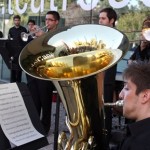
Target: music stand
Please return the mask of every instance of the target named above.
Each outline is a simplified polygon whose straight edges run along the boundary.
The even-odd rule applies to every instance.
[[[40,119],[37,112],[35,107],[30,93],[28,89],[26,84],[24,83],[17,83],[18,87],[23,98],[24,102],[29,114],[31,120],[33,125],[38,132],[44,135],[45,135],[45,132],[42,125],[40,121]],[[0,150],[9,150],[7,149],[16,150],[30,150],[28,149],[36,150],[45,146],[48,145],[48,142],[46,137],[43,137],[34,141],[28,143],[17,147],[11,148],[11,146],[8,140],[4,134],[1,128],[0,129],[0,140],[1,138],[0,146]]]
[[[11,40],[1,39],[0,42],[0,53],[4,61],[8,68],[9,70],[10,68],[10,58],[8,49],[6,47],[7,43]]]

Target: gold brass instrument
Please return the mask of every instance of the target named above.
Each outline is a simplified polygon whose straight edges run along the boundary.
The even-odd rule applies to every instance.
[[[129,41],[126,35],[116,29],[101,25],[84,24],[86,25],[79,25],[60,29],[51,33],[47,33],[44,35],[30,42],[22,51],[19,58],[19,62],[22,69],[28,74],[36,78],[47,80],[51,80],[54,84],[60,96],[62,102],[66,111],[67,115],[66,123],[69,129],[70,133],[69,137],[63,132],[59,135],[58,142],[58,150],[81,150],[103,149],[103,145],[107,132],[104,125],[105,111],[104,106],[109,104],[105,104],[103,98],[103,82],[104,76],[103,72],[107,69],[111,67],[119,61],[126,53],[128,49],[129,45]]]

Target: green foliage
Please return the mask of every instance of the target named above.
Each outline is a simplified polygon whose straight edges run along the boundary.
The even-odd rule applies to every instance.
[[[115,10],[117,13],[119,18],[117,27],[119,30],[126,31],[130,31],[141,30],[141,26],[143,21],[149,13],[149,8],[144,6],[143,2],[139,1],[139,6],[127,6],[120,9],[115,9]],[[50,4],[51,0],[45,0],[44,7],[44,12],[36,14],[34,14],[32,13],[30,8],[31,0],[20,0],[19,3],[21,9],[25,3],[28,3],[28,8],[26,12],[21,16],[22,18],[22,23],[25,24],[26,24],[27,21],[29,16],[45,16],[46,13],[49,9],[50,11]],[[98,12],[94,13],[98,16],[98,14],[99,10],[105,7],[111,7],[108,0],[100,0],[98,5],[97,7],[93,12],[96,10]],[[62,4],[63,0],[55,0],[54,2],[56,7],[58,7],[58,11],[61,11],[62,7]],[[138,37],[137,33],[133,33],[127,36],[132,40]],[[77,0],[67,0],[67,10],[70,5],[71,4],[77,2]],[[18,14],[17,13],[15,9],[15,1],[12,1],[12,5],[14,12],[14,14]],[[35,2],[35,6],[38,7],[40,4],[41,0],[36,0]],[[122,0],[118,0],[116,1],[120,1]]]
[[[100,10],[101,9],[106,7],[110,7],[110,5],[108,1],[109,0],[102,0],[104,1],[101,0],[99,3]]]
[[[120,17],[117,24],[117,29],[118,29],[125,32],[128,31],[133,33],[126,33],[129,39],[132,40],[139,39],[139,33],[141,32],[131,32],[134,31],[141,31],[142,24],[146,17],[146,14],[144,13],[139,12],[135,13],[129,12],[131,13],[126,14],[122,16],[120,16]]]

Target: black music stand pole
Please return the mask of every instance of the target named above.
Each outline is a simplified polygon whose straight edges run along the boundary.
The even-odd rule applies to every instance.
[[[58,144],[58,139],[59,125],[59,118],[60,104],[60,98],[58,94],[57,93],[56,102],[56,110],[55,119],[55,123],[54,136],[54,150],[57,150]],[[56,90],[56,92],[57,92],[57,91]]]
[[[12,57],[14,56],[10,57],[10,83],[12,83],[12,76],[13,64],[14,57]]]

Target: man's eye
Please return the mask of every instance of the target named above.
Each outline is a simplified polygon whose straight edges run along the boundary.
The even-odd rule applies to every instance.
[[[130,89],[126,86],[124,86],[125,91],[126,90],[128,90]]]
[[[47,18],[46,21],[55,21],[57,20],[53,19]]]
[[[125,90],[130,90],[127,88],[125,88]]]

